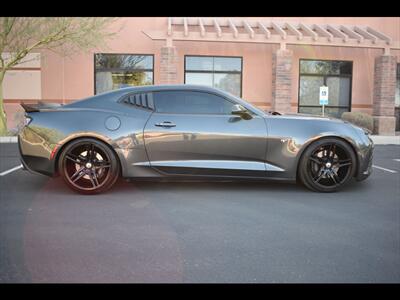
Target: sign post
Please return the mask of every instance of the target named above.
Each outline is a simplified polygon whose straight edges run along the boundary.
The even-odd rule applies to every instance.
[[[319,102],[321,106],[322,104],[322,116],[324,116],[325,105],[328,105],[328,98],[329,90],[327,86],[321,86],[320,89]]]

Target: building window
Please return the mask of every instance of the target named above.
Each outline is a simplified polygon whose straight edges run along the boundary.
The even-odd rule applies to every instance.
[[[298,112],[301,113],[314,114],[318,115],[322,113],[322,109],[319,103],[319,90],[320,86],[329,86],[329,104],[325,108],[325,114],[331,116],[340,118],[342,113],[351,110],[351,95],[352,73],[352,62],[348,61],[333,61],[311,60],[305,60],[301,59],[300,62],[299,89],[299,101]]]
[[[396,107],[400,107],[400,63],[397,64],[396,82],[396,88],[395,101],[395,105]]]
[[[150,85],[154,83],[154,55],[141,55],[119,54],[95,54],[95,94],[96,94],[125,87],[133,86]]]
[[[242,95],[242,57],[223,57],[201,56],[185,56],[185,84],[192,84],[203,85],[218,88],[239,97]]]

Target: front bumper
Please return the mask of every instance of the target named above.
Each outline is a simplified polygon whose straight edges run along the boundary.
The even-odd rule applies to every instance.
[[[373,154],[374,146],[373,141],[368,136],[369,143],[366,147],[364,151],[363,155],[359,156],[360,157],[359,161],[359,165],[358,172],[356,176],[356,180],[359,181],[365,180],[367,178],[371,175],[372,171]]]

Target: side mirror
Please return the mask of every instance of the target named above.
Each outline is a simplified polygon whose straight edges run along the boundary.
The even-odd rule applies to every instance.
[[[246,108],[239,104],[234,104],[236,105],[233,105],[231,113],[234,115],[237,115],[243,118],[244,119],[248,120],[252,118],[251,114],[250,113]]]

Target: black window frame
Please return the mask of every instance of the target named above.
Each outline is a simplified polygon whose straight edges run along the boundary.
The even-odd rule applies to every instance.
[[[240,74],[240,96],[238,97],[242,98],[243,90],[243,56],[230,56],[210,55],[184,55],[184,84],[186,84],[186,73],[195,73],[216,74]],[[239,71],[219,71],[211,70],[213,71],[207,70],[187,70],[186,67],[186,58],[188,57],[210,57],[215,58],[213,57],[224,58],[240,58],[241,62],[241,70]],[[214,63],[213,66],[214,68]]]
[[[152,69],[148,69],[144,68],[134,69],[134,71],[143,72],[152,72],[152,85],[154,85],[155,79],[155,74],[154,70],[155,66],[155,55],[153,54],[147,54],[127,53],[111,53],[97,52],[93,54],[94,68],[94,95],[97,95],[96,86],[96,74],[97,70],[96,65],[96,55],[102,54],[105,55],[125,55],[144,56],[151,56],[152,58]],[[114,70],[117,68],[110,69],[104,68],[100,70]],[[121,69],[121,71],[126,71],[126,69]]]
[[[349,60],[337,60],[321,59],[299,58],[299,66],[298,89],[298,106],[297,113],[300,113],[300,107],[321,107],[321,105],[300,105],[300,90],[301,76],[308,76],[323,77],[323,84],[327,87],[327,77],[350,78],[349,97],[349,106],[338,106],[326,105],[325,108],[337,108],[339,109],[344,108],[348,108],[351,113],[352,105],[352,96],[353,74],[353,61]],[[301,61],[315,61],[338,62],[346,62],[351,64],[351,74],[325,74],[305,73],[301,73]]]
[[[232,116],[232,114],[212,113],[192,113],[172,112],[161,112],[157,110],[157,106],[155,97],[154,93],[165,92],[194,92],[207,94],[219,97],[229,102],[233,105],[238,104],[238,103],[234,101],[229,98],[225,97],[222,95],[208,91],[199,90],[191,89],[173,89],[169,90],[155,90],[150,92],[153,94],[154,110],[157,114],[161,114],[192,115],[202,115],[223,116],[228,116],[228,115]],[[255,114],[252,110],[251,113]]]

